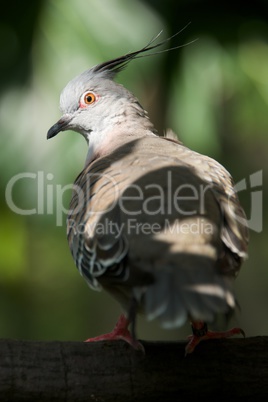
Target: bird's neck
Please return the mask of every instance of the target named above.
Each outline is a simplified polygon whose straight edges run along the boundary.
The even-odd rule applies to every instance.
[[[145,136],[154,136],[158,133],[149,119],[146,111],[142,108],[140,104],[135,102],[132,106],[126,109],[120,114],[115,115],[113,119],[100,130],[93,130],[88,138],[89,146],[88,152],[85,164],[86,165],[100,157],[108,155],[118,148],[126,143]]]

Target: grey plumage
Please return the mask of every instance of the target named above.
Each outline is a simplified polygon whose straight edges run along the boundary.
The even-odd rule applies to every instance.
[[[189,318],[194,321],[212,321],[217,313],[226,313],[235,307],[235,299],[232,287],[232,280],[237,274],[243,260],[247,255],[248,234],[244,212],[237,197],[230,174],[215,160],[192,151],[172,138],[159,137],[146,112],[135,97],[126,89],[113,81],[114,77],[128,62],[156,46],[150,44],[143,49],[93,67],[69,82],[61,94],[60,104],[63,116],[48,132],[49,139],[61,131],[71,129],[82,134],[90,145],[85,167],[76,180],[68,218],[68,241],[75,262],[80,272],[93,289],[103,288],[112,294],[121,304],[125,312],[129,311],[134,299],[137,312],[143,313],[150,319],[157,318],[165,328],[180,326]]]

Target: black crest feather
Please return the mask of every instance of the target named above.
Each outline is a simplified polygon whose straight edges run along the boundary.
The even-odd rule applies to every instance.
[[[170,37],[158,43],[153,45],[153,44],[159,37],[163,32],[161,31],[153,38],[150,41],[147,45],[137,51],[131,52],[119,57],[102,63],[95,66],[93,71],[97,73],[98,72],[109,72],[112,76],[122,71],[131,60],[138,58],[154,55],[177,49],[185,46],[191,43],[195,42],[196,39],[186,44],[176,46],[172,48],[162,50],[148,54],[144,54],[144,53],[157,48],[165,44],[178,35],[190,25],[190,21],[186,26],[176,33]]]

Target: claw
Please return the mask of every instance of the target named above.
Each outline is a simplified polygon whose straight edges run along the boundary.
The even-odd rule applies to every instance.
[[[116,324],[114,329],[109,333],[85,340],[85,342],[95,342],[107,340],[113,340],[111,341],[118,340],[123,340],[132,346],[135,350],[139,350],[145,353],[145,351],[143,345],[133,337],[128,329],[128,327],[130,323],[128,319],[126,318],[124,314],[121,314]]]
[[[245,339],[245,332],[240,328],[235,327],[227,331],[221,332],[208,331],[206,324],[202,322],[196,322],[192,324],[193,335],[188,336],[189,341],[186,346],[185,351],[185,356],[193,352],[195,348],[200,342],[204,340],[217,339],[222,339],[234,336],[235,335],[242,335]]]

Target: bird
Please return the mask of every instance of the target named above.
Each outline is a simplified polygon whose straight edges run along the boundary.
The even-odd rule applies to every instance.
[[[189,321],[193,331],[184,350],[186,354],[192,353],[201,341],[228,337],[238,334],[244,335],[244,331],[237,327],[222,332],[210,331],[207,324],[213,323],[218,315],[226,316],[234,311],[238,305],[234,290],[234,281],[247,254],[249,238],[246,215],[239,201],[231,175],[220,163],[208,156],[195,152],[180,142],[172,131],[160,136],[142,105],[132,92],[117,82],[115,78],[132,60],[146,56],[158,54],[167,50],[148,52],[164,44],[166,40],[155,43],[157,36],[142,48],[96,65],[78,75],[67,84],[60,95],[60,108],[63,116],[48,130],[47,139],[51,138],[64,131],[71,130],[79,133],[86,139],[88,150],[84,168],[75,181],[67,221],[67,238],[74,261],[81,275],[93,290],[105,290],[121,304],[122,312],[113,330],[106,334],[87,339],[86,343],[107,340],[124,340],[136,349],[145,351],[143,345],[137,338],[135,327],[137,315],[142,314],[149,320],[157,320],[162,327],[168,329],[180,327]]]

